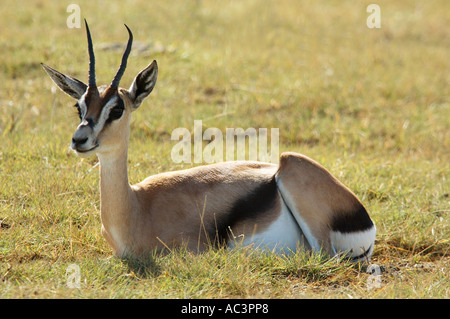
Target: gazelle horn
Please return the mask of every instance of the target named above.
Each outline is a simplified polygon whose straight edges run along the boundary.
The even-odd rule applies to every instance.
[[[96,87],[95,70],[95,58],[93,48],[92,40],[89,28],[86,19],[85,20],[85,24],[86,28],[88,45],[89,59],[89,87]]]
[[[110,87],[117,88],[122,77],[125,71],[127,65],[127,61],[129,54],[130,54],[133,40],[133,36],[131,31],[125,23],[125,27],[127,28],[129,35],[129,39],[124,54],[123,54],[121,63],[119,68],[112,82],[111,83]]]

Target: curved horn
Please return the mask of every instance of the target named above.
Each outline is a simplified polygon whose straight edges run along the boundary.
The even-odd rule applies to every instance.
[[[131,31],[125,23],[125,27],[126,27],[129,34],[129,39],[124,53],[122,59],[120,66],[110,86],[113,87],[117,88],[119,85],[120,80],[124,73],[127,65],[127,61],[129,54],[130,54],[133,40],[133,36]]]
[[[93,48],[92,40],[89,28],[86,20],[85,18],[85,23],[87,35],[88,44],[89,60],[89,87],[95,87],[96,85],[95,72],[95,58]]]

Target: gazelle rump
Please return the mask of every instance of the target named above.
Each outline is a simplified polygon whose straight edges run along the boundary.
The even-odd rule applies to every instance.
[[[133,39],[131,31],[128,27],[129,39],[118,72],[109,86],[97,86],[95,76],[95,59],[90,31],[86,22],[90,63],[88,86],[79,80],[65,75],[43,64],[44,69],[58,87],[75,99],[81,121],[72,138],[71,148],[81,157],[97,154],[100,164],[100,185],[102,233],[118,257],[140,257],[152,252],[183,245],[194,251],[201,251],[212,245],[226,245],[230,247],[240,243],[278,252],[289,252],[301,248],[327,252],[331,256],[338,254],[346,254],[354,261],[369,259],[373,251],[376,229],[367,212],[355,195],[323,167],[311,159],[301,154],[290,152],[281,154],[279,165],[260,162],[240,161],[217,163],[184,170],[156,174],[135,185],[130,185],[128,180],[127,159],[131,114],[152,91],[156,83],[158,68],[155,60],[137,75],[128,89],[119,88],[120,80],[125,70]]]

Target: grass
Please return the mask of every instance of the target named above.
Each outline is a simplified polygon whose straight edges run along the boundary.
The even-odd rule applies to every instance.
[[[329,298],[449,298],[450,129],[449,92],[449,10],[447,1],[377,1],[381,9],[381,29],[367,29],[366,5],[350,1],[328,1],[322,4],[297,1],[170,1],[156,3],[138,0],[129,5],[78,1],[82,16],[89,21],[96,50],[98,82],[108,84],[119,65],[121,51],[101,50],[101,43],[125,42],[127,35],[122,23],[127,23],[134,32],[135,41],[154,44],[150,49],[132,53],[122,84],[129,85],[135,75],[153,59],[158,59],[160,74],[155,91],[133,115],[129,156],[130,179],[133,184],[151,174],[194,166],[172,163],[170,153],[175,143],[169,139],[172,130],[178,127],[193,129],[193,120],[203,120],[204,127],[231,127],[280,128],[280,151],[297,151],[316,159],[353,190],[366,206],[377,226],[378,234],[372,263],[381,268],[381,284],[377,287],[368,287],[371,278],[364,267],[300,252],[292,256],[261,255],[248,249],[212,250],[198,256],[180,249],[165,256],[155,256],[146,267],[115,258],[100,233],[98,170],[96,157],[80,160],[68,150],[69,141],[78,123],[72,100],[54,87],[38,63],[43,62],[65,73],[87,81],[88,62],[84,30],[66,28],[66,3],[54,1],[38,1],[19,7],[12,1],[2,1],[0,16],[2,58],[0,62],[0,249],[0,298]],[[81,289],[71,289],[66,286],[66,269],[73,262],[81,268]]]

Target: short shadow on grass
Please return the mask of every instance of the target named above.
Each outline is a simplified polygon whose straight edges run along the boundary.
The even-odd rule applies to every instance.
[[[184,263],[191,256],[201,256],[210,251],[219,251],[224,250],[216,246],[206,245],[208,246],[200,251],[192,251],[188,249],[186,244],[171,249],[168,247],[148,253],[143,256],[136,257],[132,254],[130,254],[126,257],[122,258],[122,262],[128,269],[128,271],[132,272],[137,276],[141,278],[154,278],[159,276],[167,270],[167,263],[172,264],[176,264],[180,262]]]
[[[161,273],[161,266],[157,262],[158,254],[154,253],[153,254],[149,254],[145,256],[142,256],[138,258],[134,257],[126,257],[121,260],[128,268],[128,270],[134,273],[138,276],[142,278],[150,278],[159,276]]]

